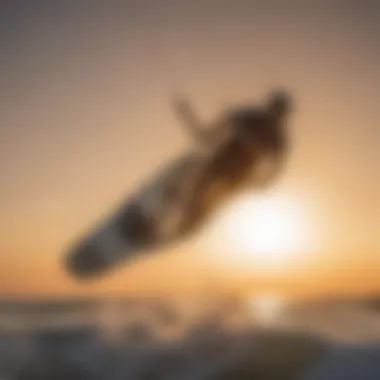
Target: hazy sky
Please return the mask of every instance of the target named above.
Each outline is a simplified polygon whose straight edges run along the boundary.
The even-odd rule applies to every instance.
[[[334,270],[341,276],[357,276],[359,287],[363,286],[362,278],[367,278],[367,285],[380,287],[376,274],[380,269],[380,152],[379,106],[380,92],[380,3],[376,1],[177,1],[171,0],[101,1],[23,1],[2,3],[0,11],[0,182],[0,292],[71,292],[91,289],[77,286],[61,269],[61,256],[66,243],[109,208],[113,201],[132,190],[159,164],[185,150],[189,141],[174,119],[169,104],[170,96],[179,90],[189,95],[205,119],[212,117],[224,104],[261,99],[272,86],[283,85],[293,91],[297,106],[292,129],[293,148],[287,171],[279,185],[284,191],[305,196],[318,212],[324,228],[324,251],[320,274],[329,273],[326,280],[314,279],[316,285],[332,281]],[[113,282],[118,290],[145,287],[147,278],[163,282],[167,277],[167,268],[188,268],[180,276],[183,284],[200,284],[200,278],[207,278],[210,268],[185,247],[186,253],[157,258],[131,269],[126,268]],[[105,279],[95,289],[113,288]],[[175,288],[177,279],[173,276],[168,282]]]

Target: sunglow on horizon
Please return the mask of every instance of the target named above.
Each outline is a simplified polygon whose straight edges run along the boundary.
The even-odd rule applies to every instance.
[[[260,271],[273,271],[281,270],[288,266],[294,266],[294,263],[314,249],[316,227],[311,214],[300,198],[276,194],[271,194],[260,196],[247,194],[240,196],[237,200],[228,205],[218,217],[216,222],[212,227],[205,240],[208,248],[218,252],[218,259],[226,260],[231,266],[248,270],[253,267]]]

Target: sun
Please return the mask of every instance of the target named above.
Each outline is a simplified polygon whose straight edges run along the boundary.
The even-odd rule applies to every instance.
[[[275,195],[258,197],[253,195],[242,197],[231,204],[218,219],[217,223],[209,242],[220,252],[233,253],[233,259],[245,265],[251,262],[257,265],[261,268],[265,267],[272,268],[290,264],[296,256],[306,251],[311,242],[311,227],[304,208],[299,200],[288,197]]]

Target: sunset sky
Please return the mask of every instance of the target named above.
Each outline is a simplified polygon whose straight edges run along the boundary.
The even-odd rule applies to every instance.
[[[191,289],[221,282],[238,284],[236,279],[259,289],[272,282],[279,289],[306,289],[313,292],[380,290],[380,114],[379,110],[380,88],[380,4],[373,1],[229,1],[127,0],[114,1],[9,2],[0,8],[0,108],[0,294],[57,295],[105,292],[132,293],[143,291]],[[177,92],[187,93],[205,120],[209,120],[226,104],[261,100],[274,85],[290,88],[297,103],[291,126],[292,149],[286,171],[268,196],[289,198],[299,207],[313,238],[300,256],[267,276],[263,267],[238,256],[231,246],[231,253],[221,252],[216,233],[210,242],[185,245],[122,270],[90,285],[78,284],[63,271],[62,258],[67,243],[112,206],[114,202],[132,191],[159,166],[187,149],[190,141],[171,114],[170,99]]]

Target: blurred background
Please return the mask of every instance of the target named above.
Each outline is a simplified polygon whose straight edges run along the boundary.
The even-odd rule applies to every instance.
[[[378,169],[380,142],[378,103],[380,95],[380,41],[379,4],[374,1],[285,2],[279,1],[176,1],[172,0],[108,1],[83,1],[18,1],[1,3],[0,116],[0,319],[0,376],[19,376],[24,359],[29,376],[45,354],[46,347],[65,347],[64,339],[80,339],[92,359],[103,354],[90,351],[107,344],[108,348],[120,342],[180,342],[197,326],[223,326],[222,331],[251,331],[253,325],[316,333],[335,341],[375,340],[380,333],[380,319],[377,313],[380,260],[380,173]],[[172,114],[170,100],[176,93],[186,93],[207,122],[227,106],[261,101],[274,86],[288,87],[296,100],[296,110],[290,128],[292,147],[287,168],[275,186],[264,193],[246,193],[237,196],[193,239],[118,270],[94,282],[82,283],[70,278],[61,262],[68,243],[119,201],[135,190],[145,179],[191,145]],[[59,336],[44,338],[44,330],[52,328]],[[99,371],[87,378],[107,378]],[[73,353],[80,343],[73,343],[67,351]],[[156,346],[144,343],[145,350]],[[91,341],[96,336],[101,346]]]

